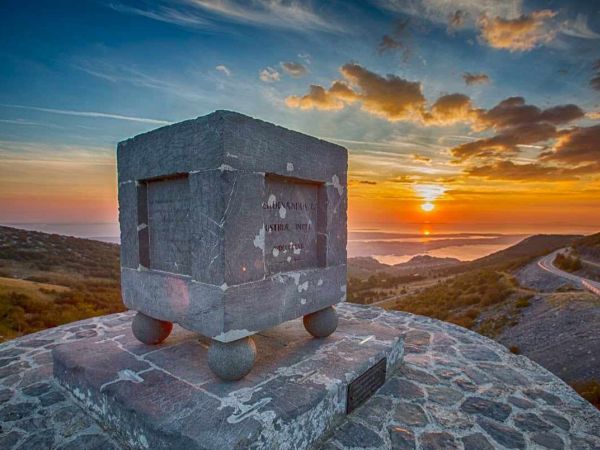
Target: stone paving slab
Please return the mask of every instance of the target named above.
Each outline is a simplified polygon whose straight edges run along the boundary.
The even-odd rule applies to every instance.
[[[147,346],[134,339],[129,329],[121,327],[103,336],[97,336],[58,346],[53,350],[55,378],[71,392],[78,402],[111,431],[119,441],[132,448],[183,448],[222,449],[226,448],[303,449],[312,446],[345,416],[347,385],[383,358],[387,358],[387,373],[393,373],[402,358],[402,330],[383,321],[362,320],[363,311],[343,305],[338,308],[340,318],[337,332],[325,339],[314,339],[304,329],[301,320],[290,321],[255,336],[259,357],[251,373],[239,382],[224,382],[213,375],[206,362],[208,341],[179,327],[161,346]]]

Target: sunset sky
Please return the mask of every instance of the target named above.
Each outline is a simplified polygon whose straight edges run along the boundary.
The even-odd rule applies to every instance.
[[[0,223],[49,222],[117,222],[115,150],[118,141],[167,124],[203,115],[218,109],[230,109],[344,145],[349,149],[349,227],[399,229],[411,223],[474,230],[561,231],[600,228],[600,1],[416,0],[337,2],[171,0],[167,1],[91,0],[44,2],[2,1],[0,14]]]

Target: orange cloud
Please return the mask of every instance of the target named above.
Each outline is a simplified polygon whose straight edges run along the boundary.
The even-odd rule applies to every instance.
[[[430,112],[423,114],[425,123],[440,125],[451,125],[460,122],[471,122],[476,121],[482,110],[475,110],[472,105],[470,98],[463,94],[458,93],[441,96],[432,106]]]
[[[355,101],[356,94],[347,86],[343,82],[335,81],[328,91],[321,86],[317,85],[311,85],[309,89],[309,93],[303,96],[291,96],[286,98],[286,106],[293,108],[297,108],[305,110],[311,109],[328,110],[338,110],[344,108],[345,102],[349,103]]]
[[[381,76],[364,68],[357,64],[346,64],[339,69],[345,80],[334,82],[328,90],[319,85],[311,85],[309,93],[303,96],[291,96],[286,99],[287,106],[294,108],[332,110],[342,109],[346,104],[361,102],[361,109],[391,121],[406,120],[414,120],[421,117],[425,104],[420,82],[412,82],[394,75]]]
[[[432,160],[432,158],[431,158],[417,154],[416,154],[409,155],[413,161],[419,162],[427,164],[431,164]]]
[[[556,15],[556,12],[549,10],[542,10],[522,15],[515,19],[506,19],[499,17],[491,18],[485,15],[479,20],[479,25],[481,33],[481,39],[494,48],[501,49],[505,49],[513,52],[530,50],[537,46],[551,41],[556,36],[556,30],[550,29],[548,21]]]

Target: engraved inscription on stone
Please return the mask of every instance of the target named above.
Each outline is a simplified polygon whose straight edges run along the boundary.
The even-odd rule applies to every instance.
[[[179,177],[148,181],[147,185],[149,252],[150,268],[168,272],[187,275],[191,273],[190,252],[190,194],[187,175]]]
[[[317,243],[317,217],[319,184],[313,183],[308,183],[288,178],[268,176],[265,181],[266,186],[265,195],[261,205],[263,212],[265,231],[265,262],[268,274],[318,266]]]
[[[347,394],[347,406],[346,411],[348,415],[351,412],[365,402],[369,398],[384,384],[386,376],[386,371],[387,359],[383,358],[377,363],[362,374],[351,383],[348,385]]]

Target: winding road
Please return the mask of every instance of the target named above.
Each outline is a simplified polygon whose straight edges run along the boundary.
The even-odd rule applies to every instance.
[[[542,269],[555,275],[576,283],[577,286],[584,288],[597,295],[600,296],[600,282],[595,281],[584,278],[559,269],[552,264],[558,252],[564,251],[564,249],[559,249],[541,258],[538,262],[538,266]]]

